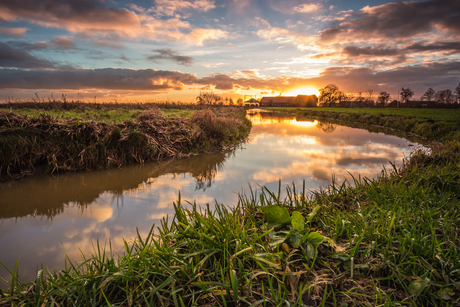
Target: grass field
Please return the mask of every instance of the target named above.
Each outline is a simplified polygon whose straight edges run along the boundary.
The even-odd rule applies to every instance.
[[[292,113],[290,112],[297,113],[300,111],[312,111],[338,113],[350,113],[364,115],[378,115],[402,117],[424,121],[427,120],[454,122],[460,121],[460,109],[440,109],[406,108],[329,108],[325,107],[311,108],[284,108],[280,107],[264,108],[262,109]]]
[[[97,244],[94,254],[77,263],[68,262],[67,269],[59,272],[38,271],[36,280],[26,283],[19,282],[17,267],[11,269],[10,288],[0,293],[0,306],[32,305],[87,306],[381,306],[460,306],[460,137],[460,130],[448,131],[438,138],[434,133],[439,127],[446,127],[450,115],[442,111],[437,119],[424,117],[429,113],[417,115],[418,120],[393,113],[386,115],[365,113],[366,109],[346,109],[349,113],[338,116],[343,119],[405,127],[410,131],[425,128],[428,140],[443,140],[432,144],[430,152],[415,151],[401,169],[384,170],[378,179],[356,178],[353,185],[332,183],[327,189],[311,193],[303,187],[287,186],[287,198],[279,199],[280,192],[263,188],[240,196],[238,205],[232,209],[216,203],[215,210],[182,203],[180,199],[174,204],[176,214],[144,238],[139,237],[126,243],[124,253],[118,257]],[[336,119],[337,113],[328,109],[321,112],[322,117]],[[311,111],[302,110],[297,113],[303,116]]]
[[[42,115],[54,117],[59,120],[66,120],[77,119],[81,121],[96,121],[108,123],[113,123],[117,124],[122,122],[135,120],[139,114],[140,114],[145,110],[139,109],[129,109],[107,110],[99,110],[95,109],[79,110],[78,109],[68,110],[50,109],[52,110],[38,109],[31,109],[25,108],[23,109],[14,109],[14,113],[17,114],[33,118],[37,118]],[[191,117],[197,110],[179,109],[165,109],[161,111],[166,115],[187,118]],[[9,108],[0,108],[0,111],[9,112]]]

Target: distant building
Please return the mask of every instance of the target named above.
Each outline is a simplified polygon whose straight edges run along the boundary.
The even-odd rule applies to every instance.
[[[244,102],[245,106],[259,106],[260,102],[256,99],[254,98],[252,98]]]
[[[271,106],[294,107],[316,107],[317,105],[318,99],[316,95],[299,95],[297,96],[292,96],[270,97],[263,97],[260,102],[260,106],[270,107]]]

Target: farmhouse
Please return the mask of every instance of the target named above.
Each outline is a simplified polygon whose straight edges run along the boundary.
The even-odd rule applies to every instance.
[[[316,107],[317,105],[318,99],[316,95],[300,95],[296,96],[290,96],[268,97],[263,97],[260,102],[260,106],[264,106],[267,107],[272,106],[295,107]]]

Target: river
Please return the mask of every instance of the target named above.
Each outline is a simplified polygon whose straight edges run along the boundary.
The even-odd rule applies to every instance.
[[[250,188],[259,190],[263,184],[273,191],[277,191],[280,178],[283,185],[294,183],[300,188],[304,180],[307,189],[313,190],[328,186],[334,173],[336,180],[350,179],[350,175],[375,178],[384,167],[391,168],[391,162],[399,166],[417,144],[402,138],[381,133],[371,133],[366,130],[315,121],[298,121],[294,118],[266,113],[252,112],[249,116],[253,125],[248,141],[231,152],[202,155],[189,158],[142,165],[132,165],[112,170],[37,176],[16,181],[0,183],[0,261],[12,269],[18,257],[20,277],[25,281],[34,277],[41,264],[50,269],[63,269],[66,255],[75,262],[81,260],[81,252],[90,256],[97,239],[102,246],[110,240],[114,252],[123,251],[123,238],[129,241],[136,237],[136,228],[144,238],[154,223],[158,225],[163,217],[173,214],[173,202],[177,200],[179,191],[183,200],[194,201],[201,205],[217,202],[232,206],[238,202],[238,193],[247,192]],[[0,266],[0,275],[9,279],[6,270]],[[0,288],[4,289],[8,286],[0,279]]]

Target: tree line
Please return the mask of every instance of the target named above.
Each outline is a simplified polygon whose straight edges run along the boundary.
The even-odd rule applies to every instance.
[[[369,107],[376,106],[386,106],[392,101],[400,102],[406,104],[411,100],[414,95],[414,91],[410,87],[405,88],[403,87],[398,93],[398,99],[393,101],[391,96],[388,92],[384,91],[379,92],[375,100],[376,93],[371,89],[370,89],[365,92],[358,92],[357,95],[347,94],[339,90],[338,86],[334,84],[329,84],[319,90],[320,94],[318,98],[319,104],[322,106],[333,106],[340,102],[349,101],[351,105],[354,101],[361,106],[365,106]],[[434,101],[440,104],[456,104],[460,103],[460,82],[454,91],[449,89],[437,91],[430,87],[420,98],[421,101]]]

